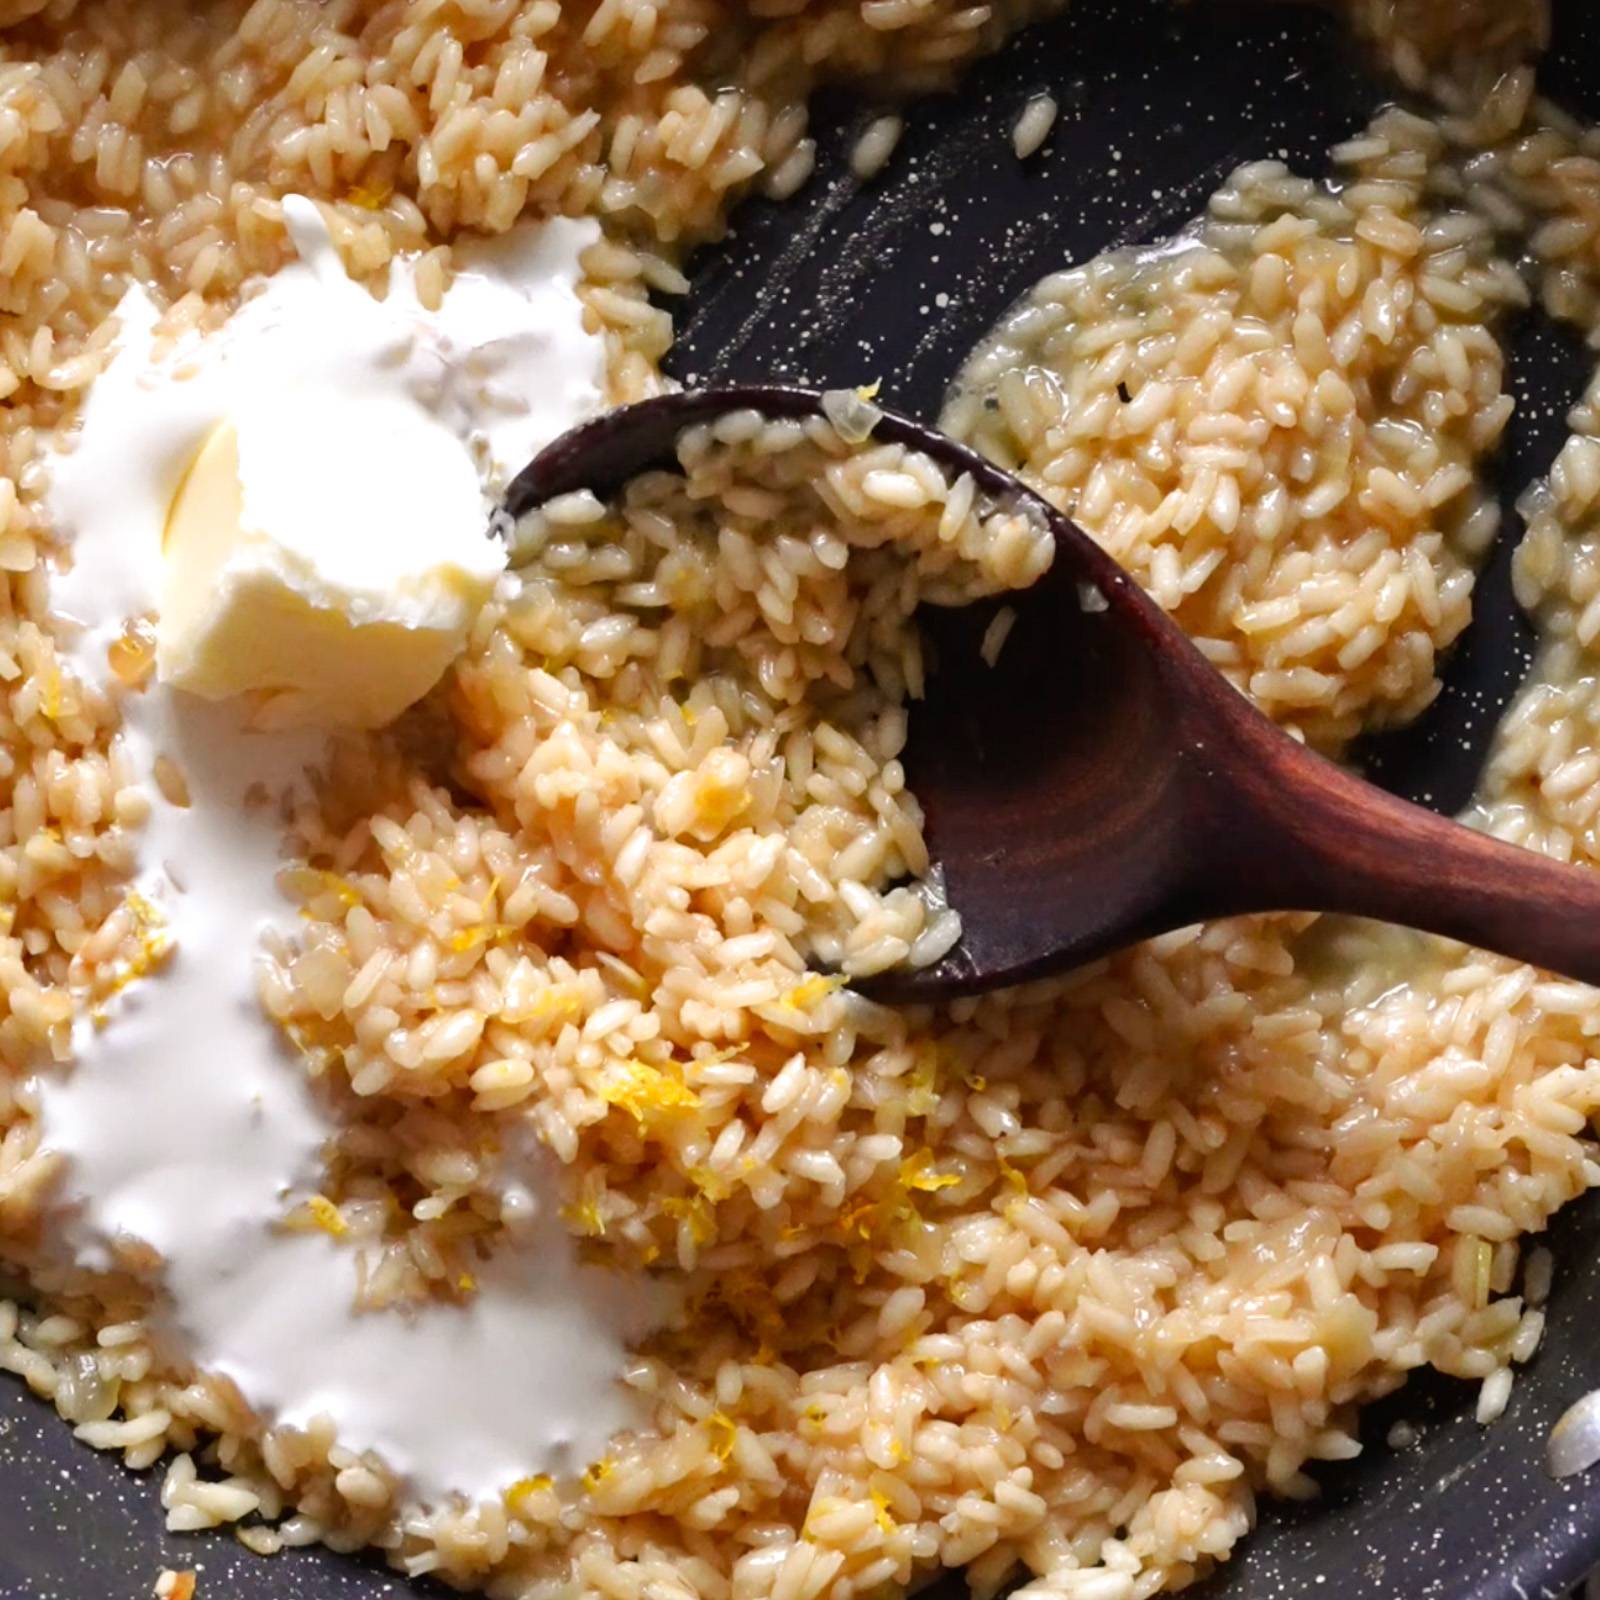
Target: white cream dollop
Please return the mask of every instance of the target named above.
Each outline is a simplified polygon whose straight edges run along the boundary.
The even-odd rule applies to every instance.
[[[121,696],[124,744],[135,770],[148,777],[160,755],[176,761],[188,782],[188,806],[171,805],[154,789],[136,883],[174,943],[169,959],[115,997],[101,1027],[84,1018],[74,1031],[74,1064],[38,1076],[44,1142],[68,1159],[55,1232],[84,1267],[104,1269],[121,1237],[141,1239],[161,1253],[156,1329],[199,1369],[227,1375],[266,1421],[302,1425],[325,1415],[346,1447],[377,1452],[423,1503],[490,1495],[528,1473],[577,1471],[641,1414],[621,1380],[629,1344],[662,1317],[665,1302],[649,1286],[582,1263],[557,1215],[553,1157],[511,1137],[498,1179],[527,1219],[477,1272],[478,1290],[464,1304],[356,1313],[353,1253],[326,1235],[283,1232],[276,1224],[319,1183],[331,1123],[304,1083],[300,1065],[255,1000],[262,933],[287,913],[275,886],[282,836],[279,807],[258,801],[300,789],[324,750],[317,733],[250,731],[233,703],[210,703],[159,683],[125,694],[106,675],[106,648],[131,618],[158,608],[165,509],[196,450],[221,421],[242,414],[252,384],[277,366],[331,375],[366,363],[360,391],[372,405],[427,403],[457,448],[471,451],[488,485],[599,405],[602,349],[583,328],[574,286],[589,224],[554,222],[523,230],[458,279],[437,313],[423,310],[403,269],[381,305],[345,279],[309,202],[287,203],[303,260],[280,271],[215,335],[159,351],[155,309],[139,289],[124,298],[121,347],[92,389],[74,448],[53,461],[52,512],[72,541],[72,567],[56,588],[77,670]],[[326,392],[354,405],[356,392],[342,379]]]

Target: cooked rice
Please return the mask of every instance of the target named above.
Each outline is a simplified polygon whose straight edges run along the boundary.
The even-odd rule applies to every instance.
[[[174,1529],[238,1523],[250,1549],[378,1544],[399,1568],[514,1595],[570,1578],[594,1593],[842,1600],[965,1563],[979,1592],[1022,1572],[1062,1600],[1131,1600],[1201,1575],[1249,1529],[1257,1493],[1311,1494],[1308,1463],[1355,1454],[1354,1408],[1425,1364],[1476,1382],[1487,1420],[1542,1337],[1551,1258],[1516,1241],[1600,1178],[1588,1120],[1600,1104],[1593,990],[1433,940],[1328,918],[1248,918],[1175,933],[1064,979],[931,1012],[886,1012],[804,970],[812,955],[858,970],[935,955],[958,925],[934,895],[891,885],[927,861],[897,758],[920,669],[910,605],[1023,583],[1039,569],[1038,531],[989,513],[915,457],[747,416],[688,444],[688,477],[641,481],[616,508],[576,498],[518,530],[522,587],[484,615],[457,673],[399,749],[349,750],[284,882],[310,915],[267,979],[265,1000],[327,1077],[347,1123],[313,1226],[338,1219],[373,1304],[435,1291],[504,1220],[482,1181],[484,1147],[508,1119],[529,1119],[566,1167],[571,1225],[608,1257],[683,1271],[694,1314],[632,1373],[657,1418],[572,1485],[525,1479],[497,1500],[424,1512],[323,1423],[264,1431],[232,1386],[159,1360],[134,1279],[87,1280],[52,1263],[41,1232],[57,1172],[22,1065],[65,1052],[74,996],[133,981],[160,957],[122,887],[149,803],[111,742],[111,713],[61,667],[48,627],[43,455],[114,336],[106,317],[128,275],[151,281],[198,321],[286,253],[277,199],[293,187],[334,203],[340,248],[360,275],[424,250],[423,293],[443,292],[456,228],[502,229],[526,209],[599,214],[583,295],[608,344],[613,399],[655,388],[681,246],[720,231],[731,199],[754,183],[791,193],[811,170],[803,98],[827,74],[930,88],[1035,8],[840,0],[765,19],[703,0],[603,0],[579,22],[552,1],[218,6],[11,1],[0,83],[1,563],[0,736],[10,801],[0,813],[0,1247],[31,1273],[33,1304],[0,1303],[0,1362],[131,1467],[170,1458],[161,1499]],[[1442,124],[1392,111],[1344,148],[1338,192],[1261,163],[1233,175],[1182,253],[1109,256],[1048,281],[969,368],[955,420],[1077,515],[1271,714],[1328,748],[1427,704],[1494,522],[1474,471],[1507,418],[1497,324],[1526,294],[1507,257],[1531,237],[1540,301],[1589,332],[1600,329],[1600,173],[1592,136],[1534,101],[1525,71],[1473,104],[1463,75],[1542,40],[1543,7],[1374,0],[1350,8],[1410,81],[1446,94]],[[1517,583],[1547,642],[1494,750],[1479,820],[1550,854],[1600,865],[1594,649],[1600,621],[1600,378],[1552,475],[1532,490]]]
[[[861,132],[852,147],[850,155],[850,166],[853,173],[859,180],[866,181],[877,175],[887,163],[903,133],[903,119],[897,115],[890,114],[874,118]]]
[[[1475,475],[1512,412],[1493,320],[1527,298],[1516,271],[1496,254],[1491,228],[1465,211],[1434,216],[1424,206],[1432,129],[1394,111],[1351,145],[1339,189],[1293,176],[1277,161],[1242,167],[1215,197],[1197,229],[1166,247],[1115,252],[1046,280],[1022,302],[960,376],[942,423],[1029,479],[1098,539],[1193,637],[1211,662],[1278,720],[1333,749],[1365,727],[1412,719],[1437,693],[1436,658],[1468,622],[1474,568],[1496,531],[1497,510]]]
[[[917,886],[888,886],[930,870],[918,810],[899,769],[907,700],[923,676],[910,614],[918,600],[950,604],[1037,579],[1053,548],[1043,525],[1014,511],[984,511],[967,476],[950,485],[931,460],[893,445],[851,449],[829,423],[769,423],[743,412],[681,441],[685,472],[638,479],[617,511],[572,523],[564,501],[523,521],[519,589],[484,612],[455,678],[459,770],[488,809],[465,817],[439,789],[402,767],[341,773],[341,795],[385,794],[350,830],[309,833],[283,882],[306,918],[304,933],[263,976],[263,1005],[314,1059],[319,1078],[411,1110],[380,1129],[360,1116],[332,1176],[337,1233],[374,1246],[362,1282],[370,1305],[455,1283],[501,1211],[483,1144],[499,1135],[488,1114],[522,1106],[547,1143],[582,1174],[569,1218],[608,1248],[693,1269],[713,1248],[727,1270],[804,1236],[837,1242],[841,1210],[953,1185],[896,1137],[847,1131],[852,1005],[843,978],[939,960],[959,935],[960,919]],[[390,1196],[406,1180],[424,1189],[410,1228],[396,1230]]]
[[[1048,137],[1058,116],[1058,103],[1049,93],[1031,96],[1013,128],[1012,135],[1013,147],[1018,158],[1024,160],[1037,152]]]

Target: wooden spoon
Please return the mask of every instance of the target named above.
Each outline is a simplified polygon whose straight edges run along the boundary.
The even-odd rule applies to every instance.
[[[960,942],[934,966],[884,973],[858,985],[874,997],[902,1003],[956,997],[1042,977],[1176,927],[1244,912],[1301,910],[1351,913],[1432,932],[1600,984],[1600,875],[1489,838],[1382,791],[1296,743],[1231,687],[1137,585],[1089,536],[1010,474],[935,430],[885,412],[871,438],[923,451],[953,475],[966,471],[996,504],[1028,503],[1049,523],[1057,546],[1052,569],[1032,588],[959,609],[922,608],[931,671],[925,699],[913,707],[904,762],[910,787],[925,809],[928,845],[964,927]],[[742,387],[667,395],[613,411],[553,442],[511,484],[506,507],[516,517],[550,497],[585,487],[607,497],[642,469],[672,466],[679,431],[738,409],[782,419],[823,415],[821,393],[787,387]],[[978,646],[1000,605],[1012,606],[1016,617],[994,668],[984,665]]]

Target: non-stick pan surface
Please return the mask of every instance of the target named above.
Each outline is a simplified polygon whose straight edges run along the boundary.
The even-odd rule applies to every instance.
[[[864,186],[849,176],[846,154],[872,105],[857,94],[826,95],[818,106],[819,174],[790,202],[742,207],[728,240],[699,259],[668,367],[686,382],[783,377],[842,385],[881,378],[890,404],[931,417],[960,358],[1007,304],[1047,272],[1116,244],[1158,237],[1183,224],[1236,162],[1278,155],[1306,173],[1325,170],[1327,148],[1356,129],[1392,92],[1328,16],[1284,4],[1170,6],[1154,0],[1076,0],[1066,16],[1030,31],[967,77],[960,93],[912,103],[902,142],[882,175]],[[1528,1600],[1561,1594],[1600,1560],[1600,1473],[1554,1485],[1541,1471],[1544,1434],[1569,1401],[1600,1383],[1600,1196],[1570,1206],[1550,1231],[1558,1265],[1544,1347],[1519,1377],[1506,1416],[1486,1430],[1472,1421],[1473,1388],[1423,1375],[1363,1416],[1361,1459],[1320,1473],[1325,1495],[1309,1507],[1264,1506],[1261,1527],[1196,1600]],[[201,1600],[359,1600],[441,1592],[319,1549],[259,1560],[223,1536],[165,1536],[155,1483],[86,1448],[16,1381],[0,1374],[0,1600],[129,1600],[148,1595],[161,1566],[199,1567]],[[1511,377],[1519,403],[1500,473],[1507,514],[1501,543],[1480,585],[1471,632],[1449,663],[1445,693],[1419,724],[1365,752],[1379,780],[1439,809],[1456,809],[1470,792],[1495,717],[1525,669],[1531,640],[1508,595],[1507,560],[1521,529],[1510,502],[1561,444],[1563,414],[1588,377],[1589,359],[1576,341],[1532,317],[1513,331]],[[1600,10],[1570,0],[1540,78],[1546,93],[1600,121]],[[1009,129],[1029,95],[1042,89],[1055,95],[1062,114],[1044,151],[1024,165],[1011,154]],[[1384,1441],[1397,1418],[1419,1424],[1416,1444],[1394,1451]],[[294,1318],[294,1285],[284,1285],[283,1317]]]

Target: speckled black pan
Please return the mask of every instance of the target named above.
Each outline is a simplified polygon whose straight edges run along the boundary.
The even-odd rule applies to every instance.
[[[962,94],[914,105],[903,141],[886,170],[865,188],[846,176],[845,151],[868,109],[859,99],[827,98],[819,108],[820,174],[790,203],[743,208],[729,242],[700,261],[670,365],[685,380],[782,378],[835,384],[881,377],[896,408],[931,416],[959,357],[1010,301],[1047,271],[1116,243],[1161,235],[1186,220],[1233,163],[1280,153],[1302,170],[1321,170],[1328,146],[1357,128],[1387,93],[1326,17],[1284,5],[1168,7],[1153,0],[1076,0],[1069,15],[1020,39],[969,78]],[[1564,1212],[1550,1233],[1559,1263],[1544,1348],[1517,1382],[1506,1417],[1487,1430],[1473,1424],[1471,1388],[1422,1376],[1364,1416],[1362,1460],[1321,1473],[1325,1495],[1309,1508],[1264,1507],[1261,1528],[1198,1595],[1256,1600],[1531,1600],[1560,1594],[1600,1560],[1600,1474],[1555,1485],[1541,1471],[1544,1433],[1570,1400],[1600,1383],[1600,1204],[1592,1197]],[[225,1538],[165,1536],[154,1485],[85,1448],[15,1381],[0,1375],[0,1600],[133,1600],[148,1594],[161,1565],[199,1566],[202,1600],[354,1600],[437,1591],[321,1550],[258,1560]],[[1587,360],[1571,341],[1533,320],[1514,332],[1512,378],[1519,403],[1502,472],[1508,514],[1503,541],[1480,587],[1473,628],[1449,664],[1446,692],[1420,725],[1371,749],[1373,772],[1412,798],[1454,809],[1470,790],[1492,720],[1526,665],[1529,637],[1508,598],[1506,558],[1520,530],[1509,501],[1560,445],[1562,414],[1586,377]],[[1600,120],[1600,14],[1589,0],[1568,0],[1542,80],[1547,93]],[[1011,155],[1008,129],[1029,93],[1047,87],[1063,110],[1046,150],[1024,166]],[[1401,1453],[1383,1443],[1397,1417],[1420,1424],[1420,1441]],[[293,1286],[286,1286],[283,1316],[294,1317]]]

